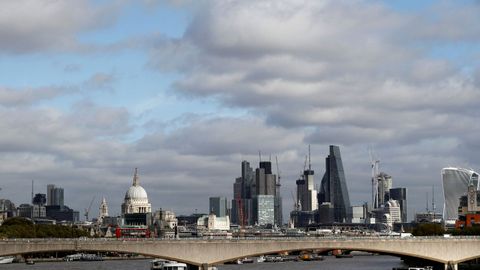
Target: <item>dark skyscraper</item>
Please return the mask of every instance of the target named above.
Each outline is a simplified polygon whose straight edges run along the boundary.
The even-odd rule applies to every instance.
[[[236,178],[233,188],[234,193],[233,196],[231,214],[231,222],[237,224],[242,225],[251,225],[253,221],[252,216],[252,198],[255,193],[254,170],[250,167],[250,163],[246,161],[242,161],[241,166],[241,177]]]
[[[341,157],[339,146],[330,145],[329,149],[330,151],[329,155],[326,159],[326,170],[321,183],[320,191],[318,195],[318,203],[321,204],[327,202],[332,203],[334,214],[334,222],[345,222],[351,215],[350,211],[351,211],[349,196]]]
[[[407,222],[407,192],[406,188],[393,188],[391,189],[390,190],[390,199],[396,200],[399,202],[401,214],[401,220],[403,223]]]
[[[209,200],[209,213],[213,213],[218,217],[225,217],[227,214],[227,198],[223,197],[210,197]]]

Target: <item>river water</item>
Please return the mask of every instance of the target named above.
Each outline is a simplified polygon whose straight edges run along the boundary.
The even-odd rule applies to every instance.
[[[397,257],[378,255],[380,256],[356,256],[353,258],[344,258],[340,259],[330,256],[326,256],[324,261],[298,262],[266,263],[258,263],[239,265],[222,265],[218,266],[218,270],[390,270],[394,267],[405,267],[401,260]],[[149,260],[123,260],[121,261],[78,262],[49,262],[37,263],[34,265],[28,265],[21,263],[17,263],[5,265],[0,265],[0,269],[25,269],[58,270],[137,270],[150,270]]]

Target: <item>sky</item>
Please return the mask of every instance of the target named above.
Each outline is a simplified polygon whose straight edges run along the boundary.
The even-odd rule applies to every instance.
[[[179,215],[208,211],[208,196],[232,196],[234,179],[240,175],[240,162],[245,159],[257,166],[261,150],[263,160],[277,157],[281,174],[284,215],[293,209],[292,195],[310,144],[316,184],[320,185],[329,145],[340,145],[351,203],[357,205],[371,201],[371,154],[380,161],[380,169],[393,177],[393,187],[407,187],[409,216],[426,209],[426,194],[435,189],[435,201],[439,212],[442,207],[441,169],[450,165],[479,170],[480,130],[478,103],[480,99],[480,2],[476,1],[290,0],[191,0],[114,0],[17,0],[0,2],[0,196],[18,204],[30,202],[32,179],[35,193],[46,193],[46,184],[54,184],[65,189],[65,203],[82,214],[94,197],[90,217],[97,215],[102,196],[106,198],[111,216],[119,214],[125,192],[131,184],[134,168],[138,167],[141,185],[146,189],[153,209],[170,209]]]

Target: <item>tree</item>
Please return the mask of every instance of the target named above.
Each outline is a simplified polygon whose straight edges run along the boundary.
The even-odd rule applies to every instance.
[[[412,234],[412,235],[417,236],[435,236],[442,235],[446,232],[441,224],[433,223],[426,223],[424,224],[419,224],[413,229]]]

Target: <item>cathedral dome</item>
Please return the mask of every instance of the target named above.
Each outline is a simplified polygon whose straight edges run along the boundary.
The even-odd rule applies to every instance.
[[[138,185],[136,186],[131,186],[127,191],[125,195],[125,200],[139,201],[144,200],[144,201],[148,201],[148,197],[146,192],[144,188]]]
[[[129,188],[125,194],[124,202],[122,205],[122,214],[139,213],[151,213],[151,205],[149,202],[147,194],[144,188],[139,185],[137,168],[136,167],[133,179],[133,184]]]

